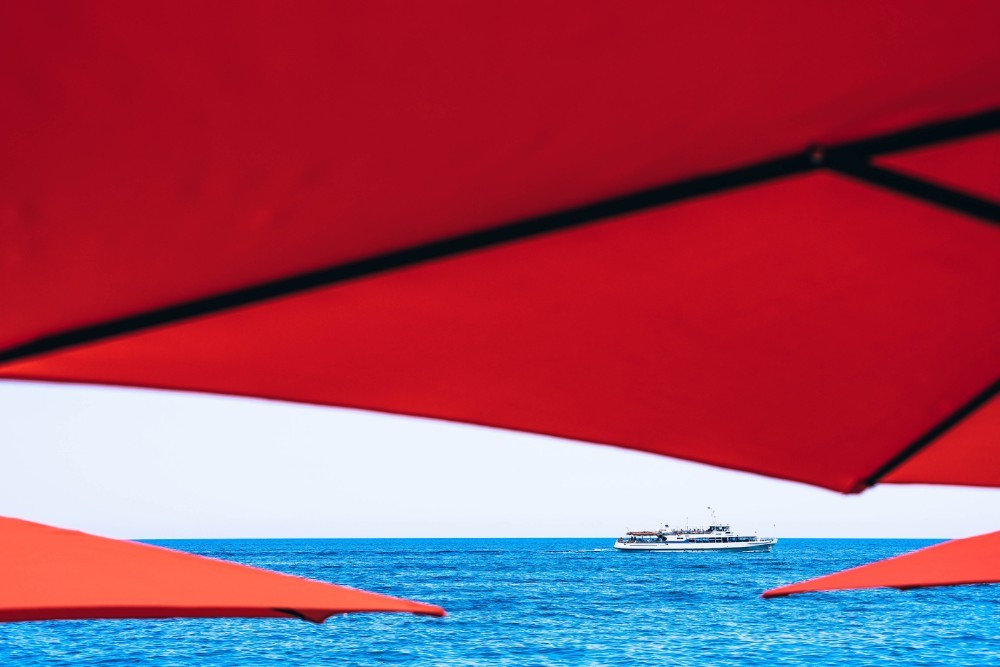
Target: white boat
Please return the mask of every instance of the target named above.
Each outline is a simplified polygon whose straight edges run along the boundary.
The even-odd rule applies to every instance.
[[[657,531],[629,531],[615,542],[614,548],[623,551],[698,552],[702,551],[767,552],[778,542],[777,538],[734,533],[728,525],[715,522],[713,513],[713,522],[708,526],[695,528],[673,529],[666,525]]]

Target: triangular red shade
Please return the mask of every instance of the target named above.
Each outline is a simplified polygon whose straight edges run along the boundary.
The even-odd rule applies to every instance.
[[[0,621],[19,621],[65,619],[199,617],[259,617],[300,618],[319,623],[334,614],[353,612],[406,612],[436,616],[445,615],[440,607],[381,595],[143,544],[109,539],[11,518],[0,518]]]
[[[974,537],[949,541],[892,558],[810,580],[770,590],[764,593],[762,597],[769,598],[811,592],[883,587],[906,589],[924,587],[1000,582],[1000,531]]]

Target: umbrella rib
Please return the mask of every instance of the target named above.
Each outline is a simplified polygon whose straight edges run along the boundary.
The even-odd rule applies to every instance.
[[[964,138],[993,131],[1000,129],[1000,107],[968,116],[923,125],[899,132],[851,142],[838,147],[859,156],[872,157]]]
[[[316,288],[328,286],[467,252],[482,249],[668,204],[690,198],[754,184],[818,168],[808,153],[800,153],[737,169],[680,182],[608,200],[393,252],[154,310],[139,314],[46,336],[0,351],[0,364],[98,341],[149,328],[265,301]]]
[[[851,492],[858,493],[878,483],[886,476],[919,453],[938,438],[992,399],[1000,394],[1000,377],[994,383],[933,427],[888,461],[872,474],[860,482]]]
[[[816,158],[823,166],[841,174],[989,222],[1000,223],[1000,205],[988,200],[935,184],[931,182],[873,164],[870,159],[878,156],[945,142],[958,140],[985,133],[1000,130],[1000,109],[992,109],[970,116],[924,125],[900,132],[830,147],[816,152]]]
[[[837,150],[829,152],[824,161],[824,165],[839,173],[898,192],[917,199],[995,224],[1000,224],[1000,205],[987,200],[934,184],[934,183],[875,165],[846,151]]]
[[[856,168],[843,165],[851,161],[846,156],[869,157],[881,153],[966,137],[1000,128],[1000,108],[957,119],[929,124],[882,136],[831,147],[825,152],[815,149],[743,167],[654,188],[637,193],[515,222],[510,224],[330,267],[104,322],[44,336],[0,351],[0,364],[32,357],[225,310],[235,308],[493,246],[701,196],[759,183],[820,168],[828,168],[845,173],[854,168],[851,175],[896,191],[918,196],[946,206],[951,202],[979,211],[995,221],[995,205],[871,166]]]

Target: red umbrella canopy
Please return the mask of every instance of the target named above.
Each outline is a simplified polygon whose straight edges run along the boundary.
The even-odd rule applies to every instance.
[[[762,595],[767,598],[810,592],[879,587],[890,587],[904,589],[931,586],[945,586],[1000,581],[1000,531],[989,534],[942,543],[907,554],[807,581],[770,590]]]
[[[189,7],[163,2],[0,3],[0,313],[0,377],[198,390],[374,409],[485,424],[630,447],[854,492],[879,480],[1000,485],[999,457],[963,455],[981,449],[980,424],[1000,386],[1000,239],[999,220],[1000,54],[998,3],[845,3],[835,8],[788,1],[764,5],[632,4],[626,13],[603,6],[451,3],[409,6],[301,4],[292,12],[267,2]]]
[[[407,612],[443,617],[444,611],[439,607],[305,579],[138,543],[119,541],[0,516],[0,539],[4,545],[0,553],[0,621],[117,618],[214,617],[220,616],[298,618],[320,623],[333,614],[352,612]]]

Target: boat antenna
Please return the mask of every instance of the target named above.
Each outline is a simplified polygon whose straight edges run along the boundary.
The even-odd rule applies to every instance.
[[[711,515],[711,525],[715,526],[717,522],[716,519],[716,514],[714,510],[710,507],[706,508],[710,511]]]

